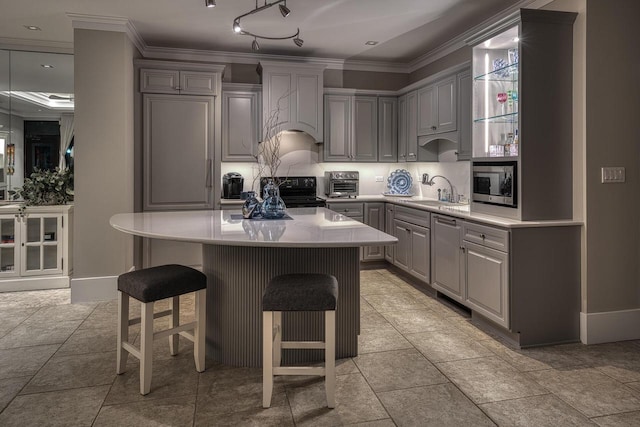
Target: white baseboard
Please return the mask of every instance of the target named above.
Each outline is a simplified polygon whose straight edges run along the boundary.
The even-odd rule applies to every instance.
[[[583,344],[594,344],[630,340],[640,339],[640,328],[637,327],[640,323],[640,309],[633,309],[609,312],[589,313],[580,312],[580,338]]]
[[[28,291],[35,290],[69,288],[69,276],[42,276],[38,277],[20,277],[13,279],[3,279],[0,283],[0,292]]]
[[[72,279],[71,282],[71,303],[78,303],[100,301],[115,299],[117,296],[117,280],[118,276],[106,276],[104,277],[96,277]]]

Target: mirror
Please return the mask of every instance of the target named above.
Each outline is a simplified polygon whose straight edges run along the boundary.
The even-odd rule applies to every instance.
[[[74,100],[73,55],[52,53],[0,50],[0,200],[8,200],[9,191],[22,186],[25,178],[36,168],[43,169],[53,169],[59,166],[73,168]]]

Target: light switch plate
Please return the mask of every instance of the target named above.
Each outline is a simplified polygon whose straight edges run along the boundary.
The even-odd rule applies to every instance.
[[[375,182],[382,182],[384,181],[384,177],[382,176],[375,176]]]
[[[625,167],[601,167],[601,183],[625,183]]]

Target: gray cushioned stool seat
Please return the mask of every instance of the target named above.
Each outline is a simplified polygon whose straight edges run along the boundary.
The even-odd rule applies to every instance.
[[[336,309],[338,294],[338,282],[334,276],[323,274],[288,274],[274,277],[269,283],[263,294],[262,305],[263,311],[327,311]]]
[[[172,264],[142,269],[122,274],[118,278],[118,290],[131,296],[139,301],[146,303],[194,292],[206,288],[206,276],[201,272],[192,268],[180,265]]]

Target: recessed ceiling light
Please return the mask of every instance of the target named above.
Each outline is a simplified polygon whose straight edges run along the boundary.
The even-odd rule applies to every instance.
[[[371,40],[366,42],[365,41],[365,45],[368,45],[373,46],[378,44],[380,42],[376,41],[373,41]]]
[[[49,64],[41,64],[41,67],[48,69],[56,68],[53,65]]]
[[[214,0],[205,0],[205,6],[209,8],[212,8],[216,6],[216,1]]]
[[[37,26],[27,25],[23,26],[29,30],[36,31],[41,31],[41,28]]]
[[[519,42],[519,40],[520,40],[518,36],[517,36],[513,38],[513,42]]]
[[[488,48],[488,46],[489,48],[491,44],[491,40],[487,40],[484,42],[484,46]]]

